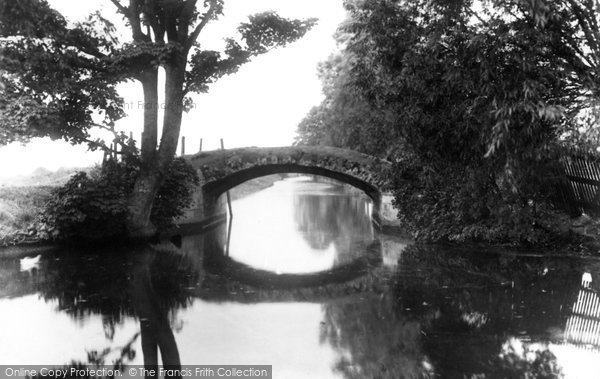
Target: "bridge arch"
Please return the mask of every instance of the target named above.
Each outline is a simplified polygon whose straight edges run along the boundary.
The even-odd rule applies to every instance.
[[[372,199],[374,204],[374,220],[383,226],[396,223],[396,214],[391,205],[391,180],[392,166],[391,162],[350,150],[320,146],[293,146],[289,147],[265,148],[252,147],[204,152],[186,157],[195,169],[200,179],[200,184],[194,199],[194,206],[188,212],[187,218],[197,222],[199,218],[213,218],[219,211],[217,200],[224,192],[248,180],[272,174],[287,173],[314,174],[338,180],[360,189]]]
[[[246,181],[265,176],[274,174],[291,173],[318,175],[337,180],[344,183],[351,185],[361,190],[375,202],[380,202],[380,193],[378,189],[371,184],[353,176],[347,174],[316,166],[306,166],[295,164],[267,164],[265,165],[259,165],[243,169],[233,173],[223,178],[206,183],[203,187],[204,192],[217,197],[229,190]]]

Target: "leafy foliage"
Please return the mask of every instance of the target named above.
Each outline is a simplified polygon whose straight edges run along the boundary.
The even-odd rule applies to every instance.
[[[442,240],[458,242],[471,241],[480,241],[493,243],[538,244],[554,242],[558,239],[567,237],[565,226],[566,217],[553,205],[558,201],[556,192],[563,184],[556,163],[542,162],[535,167],[538,175],[525,178],[529,192],[520,191],[516,193],[505,187],[507,183],[491,174],[488,166],[476,167],[457,164],[450,165],[446,164],[430,165],[414,160],[404,159],[396,163],[395,188],[395,205],[399,211],[398,216],[405,228],[420,239],[438,241]]]
[[[122,98],[117,94],[115,85],[123,78],[116,76],[109,63],[101,58],[114,48],[111,38],[93,31],[93,15],[89,21],[69,28],[65,19],[44,1],[29,0],[22,2],[0,2],[0,60],[2,68],[0,72],[0,87],[2,95],[0,102],[0,144],[6,144],[15,140],[26,141],[32,137],[50,136],[55,139],[63,138],[72,142],[83,142],[89,137],[88,129],[98,123],[107,128],[124,115]],[[100,112],[100,121],[93,120],[93,111]]]
[[[199,179],[196,172],[193,167],[182,158],[179,158],[172,161],[166,177],[162,185],[159,189],[153,208],[151,219],[154,224],[160,228],[171,226],[173,220],[183,216],[184,210],[192,204],[192,196],[196,188],[199,184]]]
[[[597,102],[600,80],[597,2],[569,1],[451,1],[358,0],[345,3],[350,16],[337,33],[342,52],[321,66],[325,100],[299,125],[300,143],[330,144],[348,147],[392,159],[397,165],[396,207],[407,226],[424,238],[439,239],[460,239],[472,237],[486,240],[539,241],[541,209],[553,212],[551,200],[558,196],[555,160],[560,153],[562,139],[577,129],[577,115]]]
[[[44,213],[44,221],[55,230],[55,236],[60,239],[93,240],[115,237],[121,237],[125,234],[127,205],[140,164],[135,158],[123,161],[109,161],[105,166],[90,173],[80,172],[74,175],[65,185],[56,189],[47,204]],[[160,188],[152,212],[151,219],[156,226],[164,228],[172,225],[173,220],[183,215],[185,208],[191,204],[193,191],[198,184],[198,178],[193,168],[182,158],[173,160],[163,184]]]
[[[121,82],[136,81],[142,85],[144,96],[144,116],[139,171],[128,203],[127,228],[131,236],[151,235],[155,229],[150,220],[150,209],[175,154],[180,131],[183,112],[191,108],[193,101],[189,94],[207,92],[210,85],[223,76],[234,73],[253,57],[300,39],[316,23],[316,19],[298,20],[283,18],[270,11],[251,16],[237,28],[238,36],[226,39],[222,51],[204,50],[196,41],[207,25],[223,14],[223,0],[149,0],[111,1],[131,32],[130,40],[122,42],[117,38],[115,26],[97,11],[85,21],[71,25],[44,0],[27,0],[17,3],[7,0],[0,0],[0,145],[18,141],[25,142],[34,137],[62,138],[73,143],[87,143],[91,149],[102,149],[108,152],[122,152],[101,139],[92,137],[90,130],[97,127],[112,133],[115,143],[125,149],[129,142],[123,134],[116,131],[115,122],[124,117],[124,102],[115,89]],[[159,145],[158,78],[159,67],[164,69],[164,115]]]
[[[354,85],[350,71],[353,63],[352,55],[347,52],[343,54],[334,54],[319,65],[319,76],[323,84],[323,88],[326,98],[319,106],[313,107],[298,126],[298,135],[294,144],[307,145],[323,145],[350,148],[371,155],[385,157],[393,155],[395,145],[389,142],[398,140],[394,129],[390,123],[391,118],[386,111],[378,109],[367,101],[360,89]]]
[[[89,128],[99,127],[111,130],[115,122],[124,116],[123,100],[116,91],[117,84],[131,80],[143,80],[146,73],[160,66],[166,66],[181,58],[185,66],[190,49],[189,67],[183,86],[185,92],[206,92],[209,85],[221,76],[233,73],[253,56],[264,53],[277,46],[283,46],[298,39],[315,24],[316,20],[287,20],[272,12],[266,12],[252,16],[238,28],[241,37],[227,39],[224,53],[200,49],[194,42],[204,25],[222,14],[223,1],[204,1],[204,14],[194,1],[148,2],[132,1],[128,8],[115,1],[117,8],[124,16],[132,29],[133,41],[120,43],[113,24],[96,11],[85,21],[72,26],[44,0],[29,0],[16,3],[2,0],[0,5],[0,60],[2,67],[0,74],[0,87],[2,95],[0,103],[0,145],[17,140],[26,141],[32,137],[47,136],[66,139],[74,143],[88,142],[94,148],[107,145],[102,141],[90,139]],[[147,25],[148,33],[142,31]]]

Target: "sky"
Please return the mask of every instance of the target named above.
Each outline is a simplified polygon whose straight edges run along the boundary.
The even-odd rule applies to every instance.
[[[317,64],[327,58],[336,48],[333,34],[346,15],[341,0],[225,0],[224,16],[206,27],[199,40],[202,48],[217,50],[222,48],[224,38],[235,35],[237,25],[247,20],[247,16],[264,11],[273,10],[283,17],[296,18],[317,17],[319,23],[299,41],[257,57],[240,68],[237,73],[221,79],[213,85],[207,94],[194,95],[195,107],[183,117],[181,136],[185,136],[185,154],[198,152],[201,137],[203,141],[203,151],[219,148],[222,137],[226,148],[250,146],[287,146],[293,142],[297,125],[313,106],[318,105],[323,98],[320,81],[317,76]],[[74,146],[62,141],[52,141],[48,139],[35,139],[25,145],[17,143],[0,148],[1,178],[28,174],[40,166],[54,171],[61,167],[85,167],[101,162],[102,152],[88,152],[86,146]],[[119,121],[117,127],[127,133],[131,132],[138,141],[142,130],[142,111],[138,105],[143,99],[141,85],[128,84],[119,86],[119,92],[125,98],[127,117]],[[71,21],[83,20],[88,14],[98,9],[110,19],[119,22],[118,16],[108,16],[114,14],[114,7],[109,0],[74,1],[70,0],[48,0],[51,5]]]

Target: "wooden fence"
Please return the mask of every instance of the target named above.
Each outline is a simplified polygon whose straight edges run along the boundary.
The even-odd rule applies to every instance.
[[[121,160],[122,149],[117,142],[114,142],[109,145],[109,149],[104,152],[102,163],[104,165],[107,161],[112,160]],[[186,136],[181,136],[181,141],[180,145],[181,156],[186,154]],[[201,152],[203,147],[203,140],[204,139],[200,138],[199,143],[199,148],[198,152]],[[133,139],[133,132],[130,132],[130,139]],[[221,137],[221,146],[223,149],[223,140]]]
[[[561,162],[570,185],[568,197],[571,202],[577,207],[579,211],[592,215],[600,216],[600,159],[595,157],[585,157],[572,155],[563,157]]]

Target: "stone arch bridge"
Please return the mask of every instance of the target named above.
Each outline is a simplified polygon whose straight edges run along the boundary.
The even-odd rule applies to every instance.
[[[253,147],[210,151],[184,156],[196,170],[200,179],[200,184],[194,196],[194,203],[182,220],[181,224],[208,223],[223,216],[225,208],[223,204],[218,202],[219,196],[232,188],[246,181],[263,176],[280,173],[297,173],[318,175],[338,180],[360,189],[373,200],[373,220],[382,229],[395,228],[399,227],[395,211],[392,206],[391,183],[391,162],[350,150],[320,146],[293,146],[291,147],[261,148]]]

